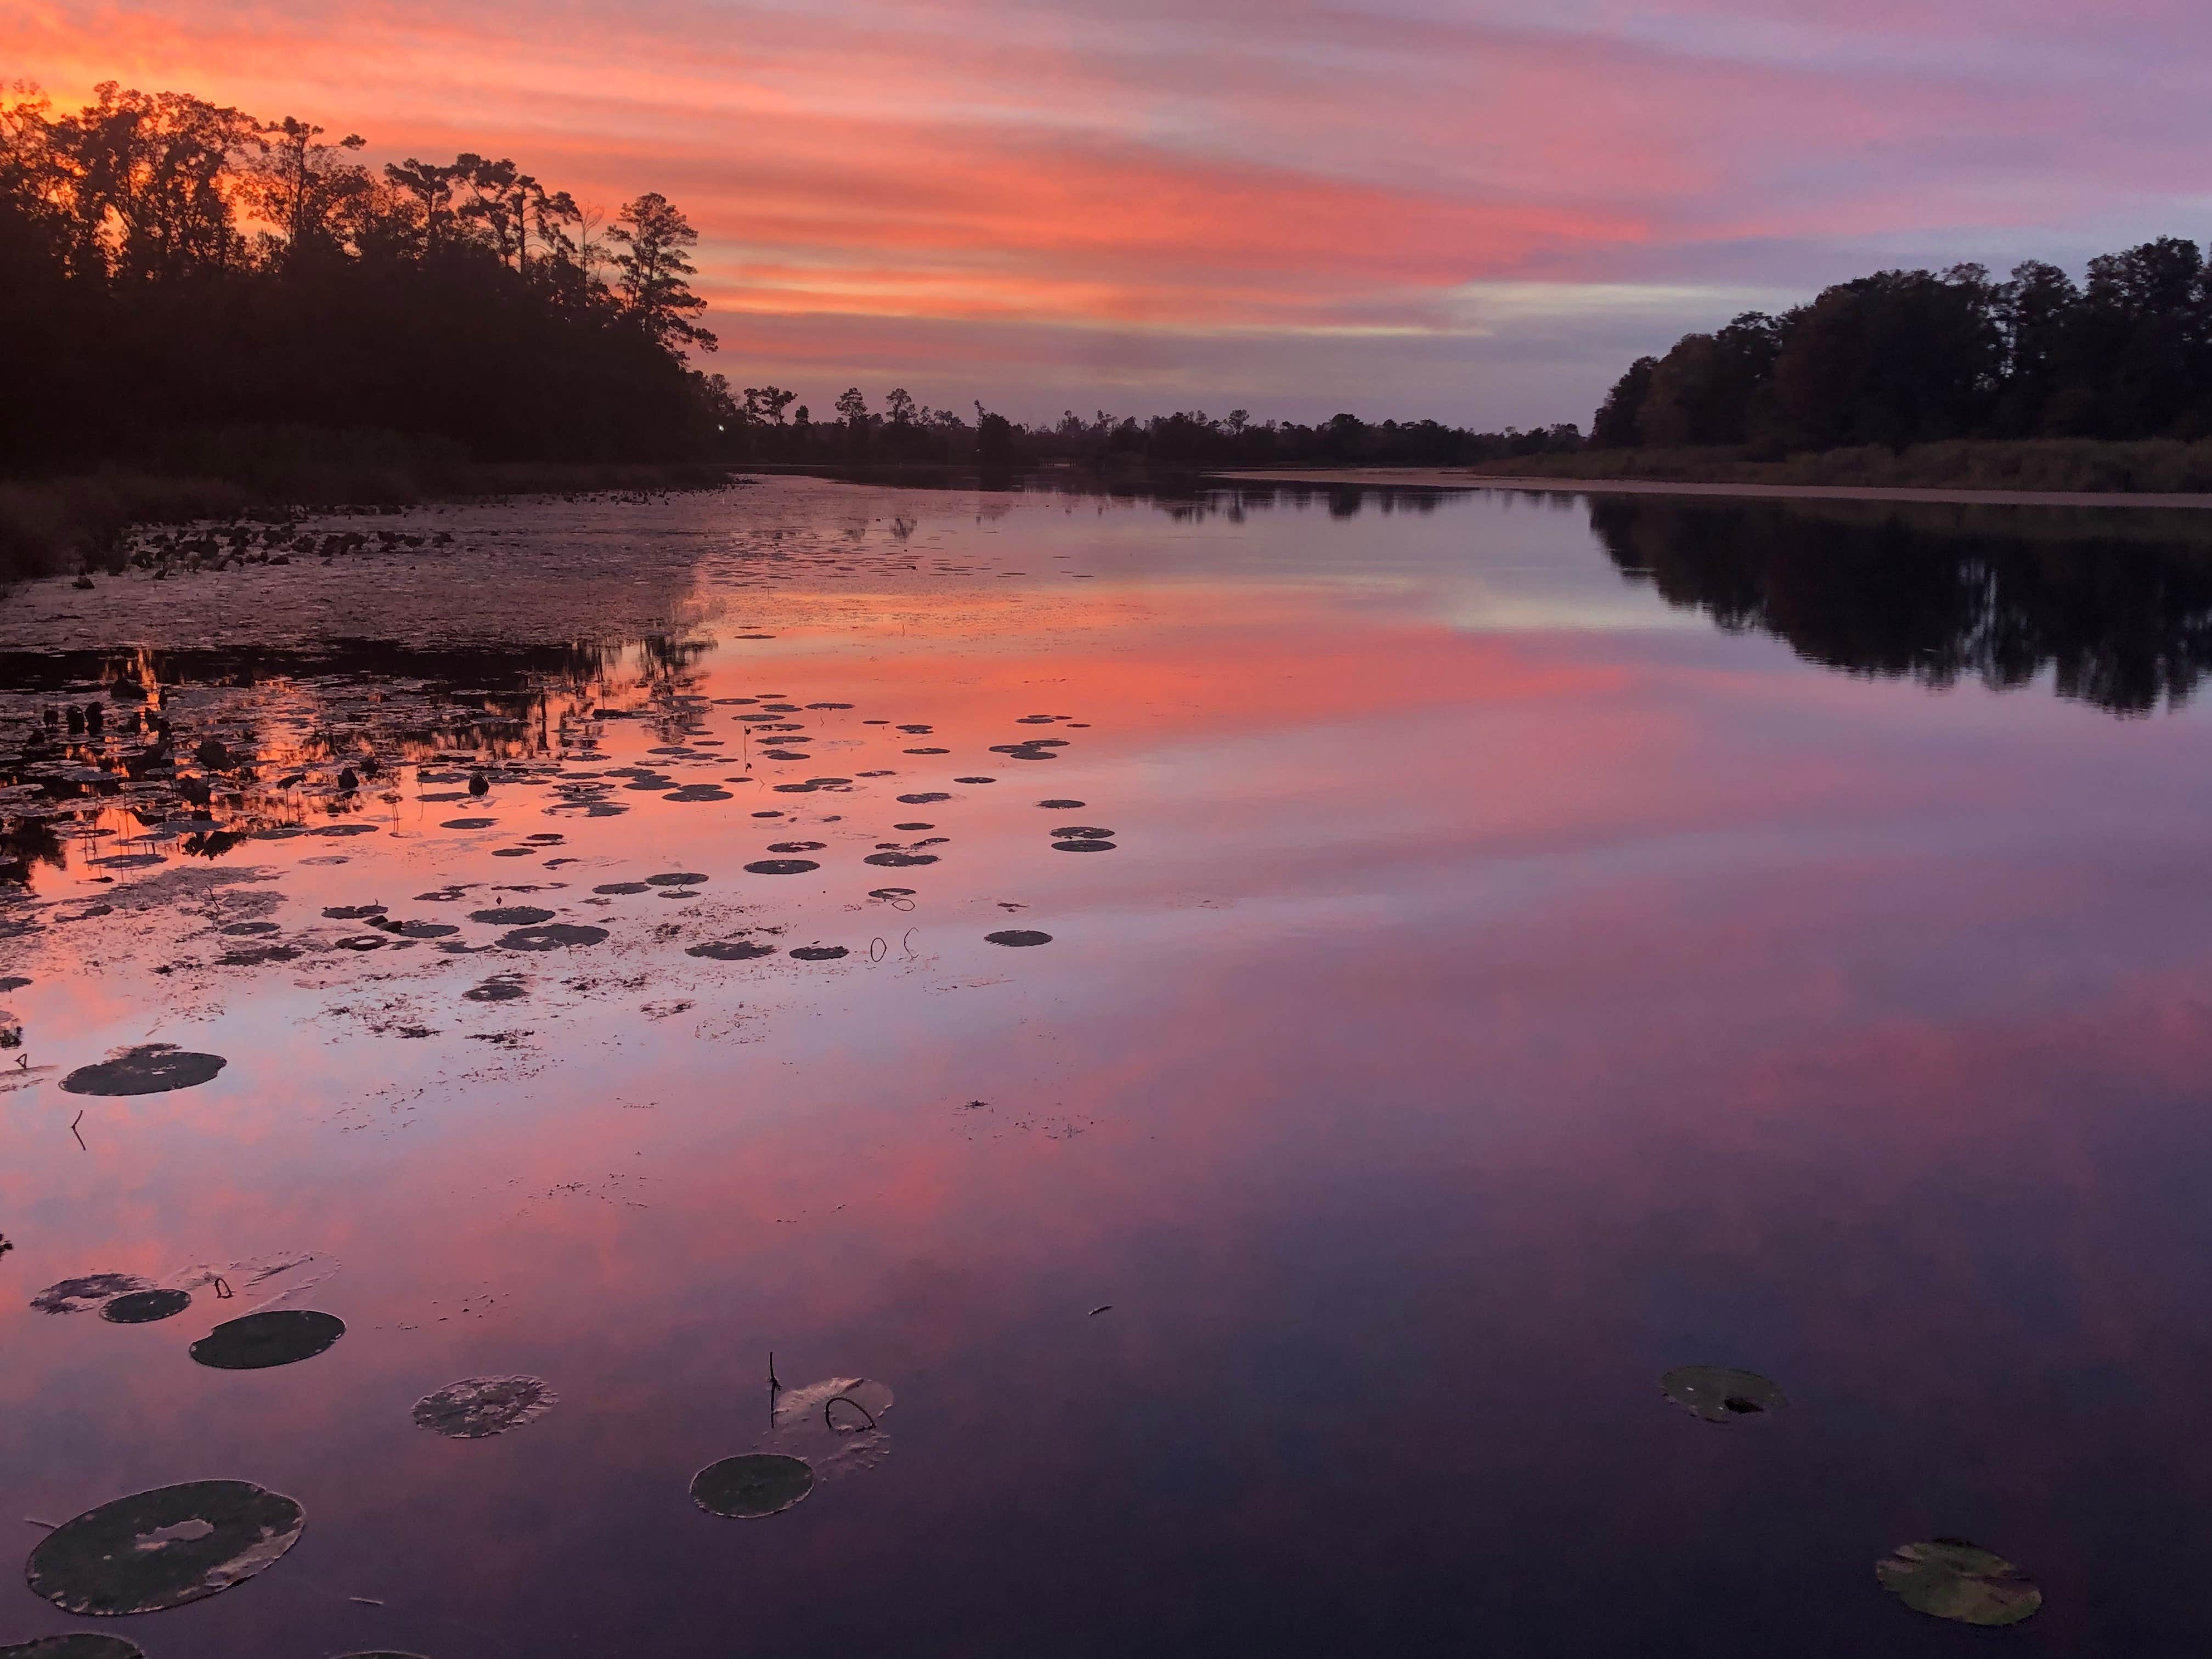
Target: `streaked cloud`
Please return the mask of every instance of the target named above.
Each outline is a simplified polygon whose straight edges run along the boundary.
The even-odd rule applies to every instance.
[[[1881,264],[2072,257],[2154,234],[2189,234],[2211,203],[2200,162],[2212,121],[2197,89],[2212,58],[2212,12],[2163,0],[1966,0],[1939,9],[1894,0],[1561,0],[1538,11],[1489,0],[1139,0],[1102,11],[1052,0],[587,0],[452,9],[396,0],[335,9],[191,0],[0,0],[8,65],[72,100],[101,79],[195,90],[268,116],[295,112],[368,136],[374,157],[501,151],[603,204],[658,187],[685,206],[708,236],[701,264],[732,378],[778,380],[823,403],[848,381],[1042,415],[1067,401],[1202,404],[1308,418],[1342,408],[1501,422],[1583,418],[1626,354]]]

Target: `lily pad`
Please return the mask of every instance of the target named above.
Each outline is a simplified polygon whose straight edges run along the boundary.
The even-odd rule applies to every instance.
[[[304,1527],[304,1511],[296,1501],[243,1480],[205,1480],[167,1486],[118,1499],[78,1516],[49,1535],[32,1554],[26,1572],[30,1589],[69,1612],[100,1617],[169,1610],[218,1593],[260,1573],[295,1544]]]
[[[890,1440],[885,1420],[895,1400],[890,1386],[871,1378],[834,1377],[781,1391],[775,1399],[770,1431],[759,1443],[760,1449],[803,1459],[819,1481],[839,1478],[874,1466],[889,1455]]]
[[[702,1509],[724,1518],[758,1518],[782,1512],[807,1497],[814,1484],[814,1473],[804,1459],[777,1454],[750,1454],[724,1459],[698,1472],[690,1486],[691,1495]]]
[[[881,852],[867,855],[863,861],[870,866],[895,868],[917,867],[938,862],[938,855],[896,850]]]
[[[301,1362],[323,1353],[346,1333],[343,1322],[334,1316],[310,1310],[273,1310],[250,1314],[222,1324],[190,1347],[190,1356],[196,1363],[230,1371],[265,1369]]]
[[[1082,809],[1087,803],[1079,800],[1062,799],[1051,799],[1039,801],[1036,804],[1042,809],[1058,811]]]
[[[951,799],[950,793],[941,792],[923,792],[900,795],[896,799],[900,804],[913,805],[930,805]]]
[[[710,878],[705,872],[674,872],[649,876],[644,879],[648,885],[661,887],[693,887],[706,882]]]
[[[1095,840],[1056,841],[1052,843],[1054,850],[1072,853],[1101,853],[1116,850],[1116,843],[1110,841]]]
[[[520,981],[499,977],[494,977],[480,983],[463,993],[464,999],[473,1002],[488,1003],[522,999],[528,994],[526,985]]]
[[[179,1289],[157,1288],[123,1293],[109,1299],[100,1308],[100,1316],[104,1320],[120,1324],[151,1323],[173,1317],[189,1307],[192,1299],[189,1291]]]
[[[556,914],[551,910],[529,905],[514,905],[480,909],[470,913],[469,920],[480,924],[508,927],[527,927],[550,921]]]
[[[792,949],[790,955],[796,959],[805,961],[826,961],[843,958],[849,954],[848,947],[813,945]]]
[[[1726,1367],[1694,1365],[1673,1368],[1662,1376],[1661,1387],[1668,1399],[1709,1423],[1727,1423],[1766,1413],[1788,1406],[1787,1397],[1776,1383],[1759,1374]]]
[[[776,954],[776,947],[749,940],[719,940],[707,942],[687,948],[686,954],[694,957],[727,962],[748,961]]]
[[[77,1313],[98,1307],[117,1296],[143,1292],[155,1288],[153,1282],[135,1275],[118,1273],[98,1273],[62,1281],[46,1289],[32,1298],[30,1305],[33,1310],[50,1314]]]
[[[1012,929],[995,932],[985,935],[988,942],[1004,946],[1017,947],[1036,946],[1052,942],[1053,935],[1036,930]]]
[[[135,1644],[121,1638],[93,1632],[76,1632],[33,1639],[26,1643],[0,1647],[0,1659],[144,1659],[143,1650]]]
[[[218,1074],[227,1064],[225,1057],[183,1050],[172,1043],[139,1045],[116,1052],[106,1060],[74,1070],[59,1085],[67,1092],[106,1097],[131,1097],[179,1090],[204,1084]]]
[[[607,939],[607,930],[592,926],[556,923],[520,928],[502,935],[497,943],[506,949],[530,951],[545,951],[562,948],[594,945]]]
[[[412,1413],[414,1423],[448,1438],[487,1438],[530,1422],[548,1413],[559,1398],[545,1380],[532,1375],[465,1378],[417,1401]]]
[[[2008,1626],[2027,1620],[2040,1608],[2043,1598],[2039,1589],[2013,1563],[1960,1539],[1941,1539],[1903,1545],[1875,1566],[1878,1582],[1915,1611],[1949,1620],[1984,1626]]]
[[[596,885],[592,890],[595,894],[610,896],[619,895],[635,895],[650,890],[647,883],[634,881],[624,881]]]
[[[811,872],[819,868],[818,863],[808,860],[793,858],[764,860],[750,862],[744,866],[747,872],[762,875],[790,875]]]

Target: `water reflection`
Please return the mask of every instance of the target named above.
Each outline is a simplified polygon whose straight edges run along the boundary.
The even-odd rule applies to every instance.
[[[1963,1535],[2030,1571],[2047,1603],[2008,1641],[2035,1654],[2202,1650],[2212,1616],[2191,1589],[2212,1461],[2197,1431],[2211,1272],[2212,888],[2202,869],[2212,734],[2199,708],[2124,724],[1922,666],[1796,564],[1803,520],[1775,519],[1735,586],[1656,587],[1663,550],[1594,538],[1582,503],[1457,496],[1343,519],[1326,493],[1226,491],[1191,504],[775,484],[747,500],[470,520],[486,602],[425,638],[430,574],[369,647],[298,641],[315,618],[379,621],[388,566],[177,572],[97,613],[27,594],[53,643],[128,618],[74,656],[37,652],[0,616],[9,817],[50,840],[0,892],[0,1398],[19,1512],[58,1522],[125,1493],[233,1475],[295,1497],[313,1517],[298,1549],[247,1584],[129,1632],[160,1659],[270,1653],[702,1652],[999,1654],[1338,1650],[1600,1652],[1632,1607],[1641,1645],[1729,1658],[1948,1654],[1958,1637],[1882,1593],[1873,1565],[1906,1542]],[[896,1454],[780,1515],[725,1522],[692,1500],[699,1473],[775,1437],[775,1372],[843,1393],[890,1378]],[[1940,582],[1927,630],[1972,661],[1970,562],[2035,620],[2074,591],[2113,596],[2069,661],[2194,633],[2113,574],[2143,551],[1913,532]],[[258,1301],[257,1267],[345,1263],[304,1302],[347,1333],[311,1362],[243,1373],[191,1364],[189,1345]],[[447,1440],[416,1414],[456,1382],[558,1394],[526,1432]],[[32,1298],[100,1273],[193,1297],[165,1321],[49,1317]],[[223,1062],[159,1093],[71,1093],[67,1079],[163,1043]],[[1863,685],[1702,619],[1710,603],[1745,628],[1821,641]],[[48,1632],[57,1614],[19,1581],[0,1598],[0,1640]],[[825,1395],[799,1422],[825,1462],[860,1443]],[[1724,1430],[1668,1401],[1686,1376],[1721,1382]],[[631,558],[659,573],[647,604],[619,605]],[[1889,544],[1863,570],[1917,592]]]
[[[2128,715],[2186,703],[2212,663],[2212,542],[2193,515],[1900,507],[1869,504],[1712,502],[1594,495],[1589,521],[1608,555],[1631,580],[1651,585],[1669,604],[1705,612],[1723,630],[1773,634],[1810,660],[1848,672],[1944,688],[1970,678],[1996,690],[2027,686],[2049,672],[2057,695]]]

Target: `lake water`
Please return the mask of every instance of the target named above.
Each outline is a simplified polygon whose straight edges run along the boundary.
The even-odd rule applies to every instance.
[[[122,1494],[208,1477],[253,1480],[305,1506],[299,1544],[252,1582],[172,1611],[82,1620],[9,1579],[0,1641],[94,1628],[169,1656],[1491,1654],[2200,1654],[2211,1641],[2212,726],[2188,696],[2212,657],[2212,550],[2141,517],[1271,492],[1176,501],[905,492],[777,478],[714,496],[522,503],[314,524],[274,562],[38,586],[0,605],[0,1003],[21,1043],[0,1055],[0,1442],[16,1545]],[[806,1500],[769,1519],[712,1516],[689,1493],[702,1467],[803,1431],[770,1406],[770,1356],[783,1385],[871,1378],[880,1427],[824,1436]],[[1899,1544],[1965,1537],[2033,1575],[2045,1605],[2008,1632],[1977,1632],[1909,1611],[1872,1571]],[[337,1345],[296,1364],[225,1371],[187,1353],[217,1323],[276,1298],[344,1321]],[[414,1402],[459,1378],[536,1375],[559,1395],[540,1420],[475,1441],[416,1427]],[[191,1290],[184,1312],[146,1325],[29,1306],[48,1285],[99,1273]],[[1741,1366],[1778,1383],[1787,1406],[1713,1425],[1668,1401],[1663,1371]],[[115,1096],[79,1070],[150,1043],[225,1062],[191,1087]]]

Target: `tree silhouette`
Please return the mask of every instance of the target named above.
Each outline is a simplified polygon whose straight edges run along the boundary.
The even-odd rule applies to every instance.
[[[626,204],[607,235],[626,250],[613,262],[621,272],[620,289],[627,315],[659,344],[670,345],[683,342],[714,349],[716,337],[690,320],[707,303],[690,291],[686,279],[697,273],[684,251],[697,243],[699,235],[679,210],[658,192],[649,192]]]

